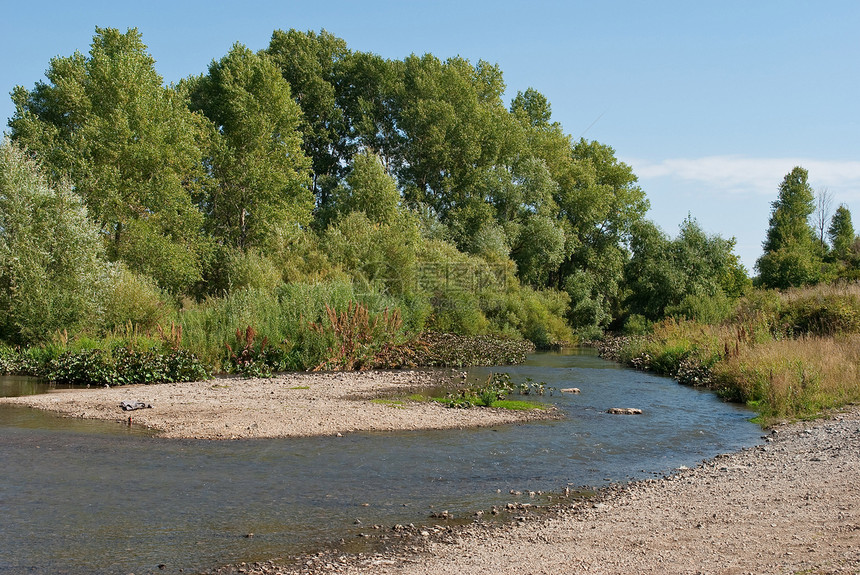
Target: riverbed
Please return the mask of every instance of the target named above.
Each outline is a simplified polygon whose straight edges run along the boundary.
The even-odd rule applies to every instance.
[[[189,573],[227,564],[282,558],[334,543],[353,548],[374,525],[447,523],[428,517],[445,510],[456,519],[468,520],[474,511],[521,500],[540,502],[547,493],[652,477],[760,442],[761,429],[747,420],[753,415],[743,408],[720,402],[713,394],[683,387],[668,379],[621,368],[587,352],[534,354],[524,365],[506,369],[515,381],[545,381],[548,388],[580,388],[581,392],[527,397],[557,406],[564,416],[561,420],[457,430],[349,433],[341,436],[223,441],[163,439],[145,430],[113,423],[61,418],[27,408],[0,407],[0,507],[5,518],[0,527],[0,573]],[[643,415],[619,416],[605,413],[611,406],[640,408]],[[467,372],[467,380],[486,378],[487,369]]]

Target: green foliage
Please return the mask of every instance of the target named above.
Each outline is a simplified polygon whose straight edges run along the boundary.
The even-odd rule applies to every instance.
[[[23,348],[19,346],[13,347],[0,342],[0,375],[27,375],[39,377],[44,373],[44,366],[49,359],[45,355],[42,348],[37,347]]]
[[[252,288],[233,291],[222,297],[210,297],[198,304],[191,305],[183,309],[177,317],[177,321],[182,327],[182,347],[194,351],[206,364],[211,365],[217,370],[226,370],[230,367],[225,364],[225,347],[228,342],[233,342],[237,330],[243,330],[248,326],[253,326],[257,333],[273,342],[282,341],[282,323],[280,302],[276,294]]]
[[[696,322],[668,320],[655,325],[651,333],[643,337],[618,338],[600,346],[604,355],[641,369],[648,369],[677,378],[682,383],[711,387],[728,400],[746,403],[760,413],[759,421],[766,425],[779,419],[813,417],[823,410],[860,400],[860,302],[860,291],[857,284],[810,287],[779,292],[771,290],[753,290],[740,300],[731,319],[720,326],[704,325]]]
[[[388,223],[373,222],[363,211],[354,211],[329,226],[323,237],[323,244],[331,263],[337,265],[351,276],[358,285],[365,286],[368,291],[379,291],[397,295],[408,294],[417,288],[417,263],[420,238],[416,220],[407,212]]]
[[[0,338],[6,341],[22,343],[35,343],[47,340],[54,331],[65,329],[74,331],[92,328],[98,324],[109,283],[110,267],[105,261],[98,229],[87,217],[87,211],[79,197],[65,186],[52,189],[41,174],[39,166],[7,139],[0,143]]]
[[[338,88],[345,84],[351,55],[344,41],[323,30],[319,34],[294,30],[275,30],[266,52],[290,86],[292,95],[302,110],[302,121],[299,127],[302,134],[302,149],[312,162],[313,180],[313,190],[319,207],[323,209],[328,207],[330,192],[342,175],[343,167],[353,147],[347,136],[350,118],[338,104]]]
[[[604,294],[599,288],[595,275],[584,270],[575,270],[565,281],[565,291],[570,299],[570,306],[566,317],[571,325],[582,339],[588,340],[598,338],[609,324],[612,318],[607,306],[608,294]]]
[[[163,227],[159,222],[159,216],[146,219],[139,219],[128,222],[117,240],[110,245],[112,256],[137,274],[155,279],[157,286],[172,294],[181,294],[189,290],[202,278],[204,265],[210,253],[209,247],[203,242],[205,253],[201,253],[200,247],[177,242],[162,234]]]
[[[174,304],[157,286],[152,278],[133,273],[120,263],[113,268],[104,301],[104,312],[101,324],[103,330],[109,331],[129,324],[142,331],[153,331],[162,320],[173,313]]]
[[[481,303],[478,296],[472,292],[460,291],[452,291],[435,294],[431,300],[434,311],[428,322],[428,329],[445,333],[455,333],[465,335],[479,335],[484,334],[488,331],[490,324],[481,308]]]
[[[210,373],[194,354],[184,350],[175,350],[165,353],[155,349],[141,351],[120,347],[108,350],[100,348],[64,352],[46,366],[45,376],[48,380],[63,384],[110,385],[144,384],[172,382],[193,381],[211,378]]]
[[[272,292],[282,284],[282,273],[271,258],[255,248],[249,248],[245,250],[223,246],[218,251],[211,273],[212,277],[209,282],[209,291],[216,293],[237,291],[249,288]]]
[[[776,315],[775,323],[779,330],[774,332],[779,336],[797,337],[802,336],[830,336],[860,333],[860,295],[853,289],[825,288],[826,289],[794,291],[784,294]]]
[[[680,383],[698,386],[711,384],[711,369],[727,355],[727,347],[726,332],[695,322],[668,319],[653,326],[650,333],[645,337],[634,337],[625,340],[617,354],[618,359],[635,368],[653,371],[660,374],[676,378]]]
[[[486,294],[485,312],[495,331],[524,337],[540,348],[545,349],[563,346],[574,341],[574,336],[565,319],[569,303],[569,296],[564,292],[553,290],[536,290],[526,286],[511,288],[496,298],[499,307],[493,307],[494,298],[493,294]]]
[[[637,314],[630,314],[625,320],[622,331],[626,335],[635,336],[639,336],[648,334],[652,331],[653,323],[647,320],[644,316]]]
[[[688,218],[683,223],[677,239],[669,239],[651,222],[640,223],[635,227],[631,242],[632,256],[625,271],[630,291],[627,301],[630,313],[639,314],[652,321],[656,321],[667,315],[710,321],[730,314],[732,300],[745,291],[749,282],[736,254],[733,253],[735,241],[707,235],[693,218]]]
[[[813,252],[801,245],[790,244],[773,251],[766,252],[755,264],[759,272],[759,282],[762,287],[784,289],[803,286],[817,283],[820,278],[821,267],[820,262]]]
[[[183,96],[172,88],[165,88],[136,28],[124,34],[112,28],[97,28],[88,57],[78,52],[71,56],[54,58],[47,72],[48,83],[38,82],[32,92],[17,86],[12,96],[17,110],[10,122],[12,139],[42,159],[54,187],[67,180],[84,201],[110,243],[109,256],[125,260],[134,272],[152,274],[161,287],[176,291],[188,289],[199,277],[210,241],[202,235],[203,217],[194,204],[207,183],[202,160],[208,124],[187,109]],[[133,241],[124,239],[130,225],[135,235]],[[150,248],[155,262],[144,257]]]
[[[720,291],[713,295],[688,294],[676,305],[666,307],[666,314],[673,317],[691,320],[705,324],[720,324],[734,312],[734,303],[724,292]]]
[[[346,185],[334,191],[334,211],[343,216],[355,212],[363,212],[371,222],[382,224],[391,224],[401,216],[399,209],[400,193],[393,178],[387,174],[378,156],[364,150],[354,156],[350,173],[346,176]]]
[[[216,181],[209,189],[204,205],[213,234],[230,246],[241,248],[263,245],[278,226],[290,227],[309,223],[313,204],[312,194],[307,187],[310,163],[301,150],[301,110],[292,98],[289,84],[285,81],[276,65],[264,54],[256,54],[240,44],[235,44],[226,56],[210,65],[208,75],[190,80],[191,100],[194,108],[203,112],[217,127],[210,159]]]
[[[412,313],[423,313],[413,305],[400,307],[398,300],[373,291],[360,291],[349,281],[315,284],[285,284],[273,291],[251,288],[235,290],[222,297],[211,297],[198,304],[193,304],[178,313],[178,321],[182,327],[182,347],[196,352],[206,363],[225,371],[247,372],[251,370],[274,371],[289,369],[312,369],[335,358],[340,335],[349,333],[348,328],[338,331],[340,323],[331,323],[331,317],[340,318],[343,312],[352,317],[349,310],[355,310],[358,304],[367,312],[370,325],[375,325],[370,346],[376,349],[401,337],[403,328],[381,329],[391,324],[381,319],[375,323],[377,316],[399,317],[404,325],[421,321],[412,317]],[[254,336],[248,337],[249,326]]]
[[[549,217],[536,215],[527,219],[519,229],[517,237],[511,250],[511,256],[517,265],[519,277],[525,282],[535,286],[541,286],[546,284],[550,274],[557,269],[564,259],[565,236],[561,227]]]
[[[837,209],[832,218],[828,231],[828,237],[830,241],[832,249],[832,257],[837,260],[844,261],[848,260],[852,257],[851,250],[856,238],[850,212],[846,206],[842,203]]]
[[[802,168],[796,166],[784,179],[779,188],[779,196],[772,204],[772,210],[766,239],[763,245],[765,254],[756,262],[761,286],[782,289],[816,283],[820,276],[820,259],[815,249],[815,233],[808,221],[809,217],[815,210],[814,193],[808,182],[808,172]]]

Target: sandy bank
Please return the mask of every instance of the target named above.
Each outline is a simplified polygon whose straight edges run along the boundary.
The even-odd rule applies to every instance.
[[[74,417],[111,420],[126,424],[131,416],[133,424],[152,428],[164,437],[222,439],[331,435],[360,431],[377,431],[460,428],[516,423],[559,416],[555,411],[515,411],[496,409],[450,409],[432,402],[403,401],[397,404],[371,400],[400,392],[406,394],[415,388],[438,385],[440,376],[435,373],[417,371],[360,372],[305,374],[289,374],[270,379],[248,379],[234,378],[188,383],[125,386],[111,388],[59,390],[47,394],[10,398],[0,398],[0,402],[25,405]],[[153,408],[125,412],[119,407],[122,401],[149,403]]]

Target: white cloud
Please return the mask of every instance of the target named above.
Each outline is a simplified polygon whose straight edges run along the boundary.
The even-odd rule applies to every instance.
[[[808,170],[810,183],[815,189],[826,187],[843,201],[860,198],[860,161],[834,161],[797,158],[755,158],[739,156],[709,156],[700,158],[673,158],[657,162],[639,159],[624,159],[643,182],[666,178],[697,183],[708,189],[725,193],[761,194],[775,197],[780,183],[786,174],[795,166],[801,166]]]

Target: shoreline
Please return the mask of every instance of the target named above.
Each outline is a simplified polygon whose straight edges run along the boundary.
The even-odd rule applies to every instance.
[[[69,417],[106,420],[128,425],[139,425],[154,430],[160,437],[190,439],[237,439],[342,435],[350,432],[453,429],[523,423],[561,417],[554,408],[523,411],[484,408],[452,409],[431,401],[397,401],[390,399],[401,394],[405,397],[419,389],[437,387],[451,381],[438,371],[404,370],[392,371],[289,373],[266,379],[220,378],[207,381],[56,390],[43,394],[5,398],[0,398],[0,403],[27,406]],[[122,401],[147,404],[153,407],[124,412],[120,405]]]
[[[503,524],[489,524],[479,520],[469,524],[438,530],[422,528],[387,529],[385,535],[396,541],[384,551],[351,555],[334,549],[300,557],[279,565],[273,562],[225,567],[213,572],[218,575],[245,573],[261,575],[377,574],[388,575],[476,575],[491,572],[497,575],[580,573],[705,573],[709,574],[776,573],[860,573],[860,406],[854,405],[814,421],[778,425],[766,432],[764,444],[721,455],[662,478],[609,485],[594,497],[555,505],[533,515],[518,510]]]

